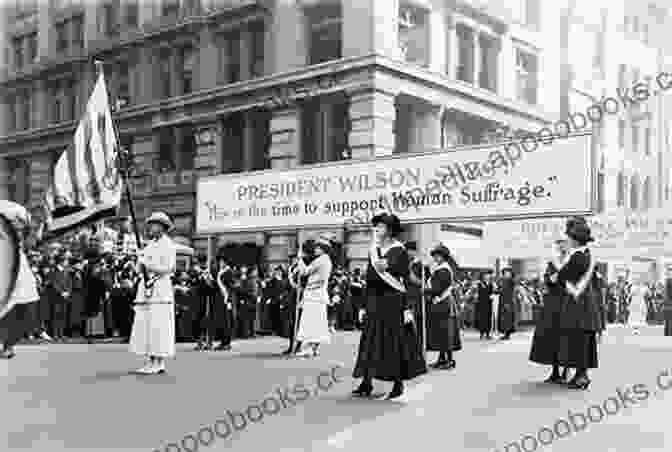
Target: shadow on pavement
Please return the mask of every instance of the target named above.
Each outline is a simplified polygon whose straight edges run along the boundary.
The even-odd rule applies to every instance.
[[[173,384],[178,380],[169,374],[157,375],[145,375],[137,374],[132,370],[124,369],[126,370],[114,371],[100,371],[93,375],[83,376],[80,379],[80,384],[95,384],[108,381],[119,381],[123,379],[132,379],[141,380],[148,383],[169,384]]]

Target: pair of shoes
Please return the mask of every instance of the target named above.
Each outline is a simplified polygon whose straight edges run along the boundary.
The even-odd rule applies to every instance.
[[[229,351],[232,349],[231,345],[225,345],[221,344],[211,350],[216,351]]]
[[[566,382],[566,378],[558,374],[553,374],[544,380],[544,383],[559,384],[565,384]]]
[[[297,351],[295,354],[296,357],[307,358],[309,358],[317,356],[314,351],[313,351],[309,349],[306,349],[302,351]]]
[[[292,352],[291,348],[289,348],[282,352],[282,355],[291,355],[292,353]]]
[[[591,380],[586,377],[580,377],[574,379],[567,384],[569,385],[567,385],[569,389],[582,390],[587,390],[591,382]]]
[[[12,350],[4,350],[0,352],[0,359],[11,359],[16,356],[16,353]]]
[[[352,393],[353,396],[362,397],[370,397],[373,390],[373,386],[369,383],[366,383],[362,382]]]
[[[440,367],[440,369],[445,370],[451,370],[456,368],[456,361],[454,360],[449,360],[451,361],[447,361],[444,365]]]
[[[387,395],[386,400],[392,400],[397,398],[404,394],[404,388],[402,384],[395,383],[391,392]]]
[[[448,362],[447,360],[439,360],[429,366],[430,368],[434,369],[438,369],[442,368],[449,363]]]

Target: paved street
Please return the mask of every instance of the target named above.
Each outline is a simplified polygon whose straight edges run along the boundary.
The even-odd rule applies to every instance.
[[[47,452],[72,451],[163,451],[166,445],[227,417],[226,410],[237,411],[262,402],[273,391],[303,383],[312,390],[310,399],[280,408],[278,414],[266,414],[261,421],[198,450],[250,452],[257,451],[408,451],[419,447],[439,451],[518,451],[506,445],[568,417],[568,410],[585,413],[590,405],[602,403],[634,384],[645,384],[653,391],[659,371],[672,368],[672,338],[662,337],[662,327],[649,327],[639,337],[620,327],[611,328],[600,349],[601,368],[592,373],[593,384],[588,392],[573,392],[537,382],[545,378],[547,370],[527,362],[530,332],[518,334],[511,342],[479,342],[473,333],[466,334],[464,350],[457,355],[458,367],[455,372],[434,372],[412,383],[403,398],[397,401],[350,399],[349,394],[355,383],[350,377],[358,333],[338,333],[317,360],[284,359],[273,354],[286,347],[283,339],[267,338],[236,342],[232,354],[196,353],[181,345],[177,359],[169,364],[169,373],[149,378],[127,374],[141,363],[120,344],[23,346],[14,360],[0,363],[0,377],[3,387],[0,450]],[[573,433],[536,450],[625,452],[670,450],[669,410],[672,406],[672,390],[665,398],[661,393],[588,426],[585,432]],[[330,388],[315,392],[317,376],[338,364],[336,376],[343,380]],[[523,450],[534,450],[534,442],[528,437]],[[378,384],[377,393],[389,390],[388,384]],[[218,423],[220,433],[226,437],[225,423]],[[326,376],[320,382],[325,388],[330,380]],[[548,430],[540,439],[549,442]],[[195,450],[189,439],[185,446]],[[672,383],[672,376],[660,380]],[[203,439],[210,441],[206,430]]]

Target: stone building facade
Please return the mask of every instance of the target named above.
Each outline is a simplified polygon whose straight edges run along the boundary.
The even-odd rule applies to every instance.
[[[521,131],[535,131],[557,118],[560,112],[559,7],[539,0],[502,1],[366,0],[167,0],[148,2],[134,0],[52,1],[3,3],[0,63],[0,195],[34,206],[38,203],[56,158],[69,144],[95,78],[94,60],[103,60],[121,140],[134,154],[133,190],[140,219],[157,209],[174,216],[180,235],[193,236],[195,248],[204,249],[207,240],[193,235],[195,180],[204,175],[278,169],[341,159],[369,159],[402,153],[483,143],[502,125]],[[213,244],[246,243],[256,245],[267,262],[282,262],[304,237],[321,231],[293,230],[254,234],[222,234],[211,239]],[[355,265],[367,256],[365,232],[330,230],[343,245],[349,262]],[[441,225],[412,225],[406,233],[423,247],[431,246]]]

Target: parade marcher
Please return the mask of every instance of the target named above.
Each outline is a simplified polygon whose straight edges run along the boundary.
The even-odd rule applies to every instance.
[[[285,355],[290,355],[301,349],[302,343],[296,343],[296,335],[301,315],[301,307],[299,302],[301,297],[304,284],[306,278],[302,277],[299,271],[298,256],[293,256],[293,262],[288,271],[288,281],[290,286],[290,290],[285,304],[281,306],[281,312],[283,312],[283,328],[289,341],[288,348],[282,353]],[[313,248],[312,245],[313,241],[309,240],[302,245],[303,250],[301,255],[305,256],[312,253]],[[310,245],[310,252],[305,248]]]
[[[543,298],[542,312],[539,320],[536,324],[529,357],[530,361],[545,365],[553,366],[551,375],[544,381],[548,383],[566,383],[568,370],[565,366],[564,372],[560,374],[560,360],[559,356],[561,317],[564,310],[564,304],[566,300],[564,287],[559,284],[556,278],[559,270],[562,266],[568,251],[568,244],[563,240],[557,240],[552,261],[548,263],[544,277],[546,292]],[[556,280],[552,281],[553,275]]]
[[[395,214],[379,214],[372,218],[373,233],[366,278],[367,282],[367,297],[364,312],[364,327],[361,335],[353,377],[362,378],[362,382],[352,393],[356,396],[370,396],[373,390],[372,380],[394,381],[394,387],[386,398],[394,399],[402,395],[404,390],[403,381],[415,378],[427,371],[422,350],[419,346],[412,311],[408,303],[406,286],[409,270],[409,257],[405,248],[398,238],[402,231],[400,220]]]
[[[258,291],[257,282],[252,276],[247,266],[240,267],[240,276],[237,282],[236,287],[238,305],[237,308],[238,319],[237,317],[238,335],[239,338],[251,338],[255,336],[255,323],[257,311],[257,305]]]
[[[233,271],[224,257],[220,257],[217,268],[217,272],[215,276],[215,281],[217,290],[213,297],[212,316],[212,336],[217,345],[212,349],[216,351],[231,351],[233,320],[231,299],[233,282]]]
[[[646,325],[646,287],[641,284],[637,284],[632,291],[631,303],[629,305],[629,324],[631,327],[634,335],[639,335],[642,327]]]
[[[314,258],[307,266],[302,259],[298,259],[298,269],[301,275],[308,278],[300,301],[302,308],[302,312],[296,340],[311,347],[298,352],[296,356],[307,357],[318,357],[320,344],[330,343],[331,337],[327,315],[327,305],[329,304],[328,285],[333,265],[330,256],[332,248],[330,241],[325,238],[321,238],[315,242]]]
[[[65,254],[61,253],[56,258],[55,263],[55,267],[49,275],[47,282],[47,291],[52,310],[52,335],[55,340],[64,340],[68,317],[68,305],[72,292],[72,280],[70,275],[64,265],[66,258]]]
[[[413,309],[416,325],[423,325],[425,321],[421,303],[424,302],[422,295],[423,289],[430,273],[425,266],[417,254],[417,242],[407,242],[406,247],[410,260],[407,293],[409,306]],[[424,351],[425,347],[421,331],[418,331],[418,339],[420,344],[420,348]]]
[[[350,281],[350,285],[351,301],[356,318],[355,319],[355,327],[361,330],[363,326],[359,316],[360,311],[364,308],[366,299],[365,288],[365,282],[362,276],[360,268],[355,268]]]
[[[509,340],[512,333],[516,331],[517,321],[519,315],[516,303],[515,290],[515,283],[513,271],[509,268],[502,269],[502,279],[499,286],[499,300],[497,320],[497,328],[501,335],[501,340]]]
[[[209,350],[213,347],[213,333],[215,322],[213,309],[214,299],[219,289],[207,264],[207,256],[202,255],[198,257],[198,263],[194,269],[192,282],[198,302],[197,327],[198,335],[199,339],[195,349],[196,351]]]
[[[595,263],[587,246],[593,240],[589,225],[581,218],[572,218],[567,221],[566,234],[569,239],[571,250],[565,263],[559,270],[557,277],[552,275],[551,280],[556,280],[565,290],[565,298],[564,309],[561,315],[561,327],[559,351],[559,361],[562,365],[576,369],[576,373],[568,385],[571,389],[587,389],[590,383],[587,369],[598,368],[598,363],[596,334],[599,329],[599,295],[595,287],[594,275]]]
[[[149,230],[150,241],[142,251],[138,262],[141,278],[136,297],[135,314],[130,341],[130,352],[148,357],[148,363],[137,372],[144,374],[156,374],[165,372],[165,359],[175,355],[175,317],[174,294],[171,277],[176,268],[176,249],[174,243],[167,235],[173,228],[173,223],[165,213],[159,212],[151,215],[146,222]]]
[[[461,350],[461,344],[460,331],[458,323],[458,300],[455,294],[453,285],[456,280],[455,277],[457,266],[448,248],[440,244],[431,251],[431,256],[434,260],[436,265],[433,271],[427,288],[425,292],[427,299],[427,350],[439,352],[437,361],[429,367],[436,369],[452,369],[456,367],[456,363],[453,357],[453,352]]]
[[[493,320],[493,300],[494,288],[491,279],[492,275],[489,273],[482,273],[480,281],[477,282],[476,291],[475,325],[480,335],[480,339],[490,339],[491,335]]]
[[[31,217],[25,207],[10,201],[2,200],[0,204],[0,212],[12,225],[15,231],[19,255],[19,268],[15,285],[7,304],[0,312],[0,340],[3,344],[3,348],[0,354],[0,359],[12,359],[15,355],[14,346],[25,334],[30,332],[36,327],[35,320],[31,315],[31,304],[38,302],[40,297],[38,293],[35,277],[31,270],[30,263],[22,247],[27,234],[30,229]]]
[[[75,263],[73,256],[73,260],[69,260],[66,265],[72,285],[72,291],[69,302],[68,321],[68,334],[70,337],[77,336],[85,336],[84,324],[85,294],[86,293],[83,264],[80,261]]]

